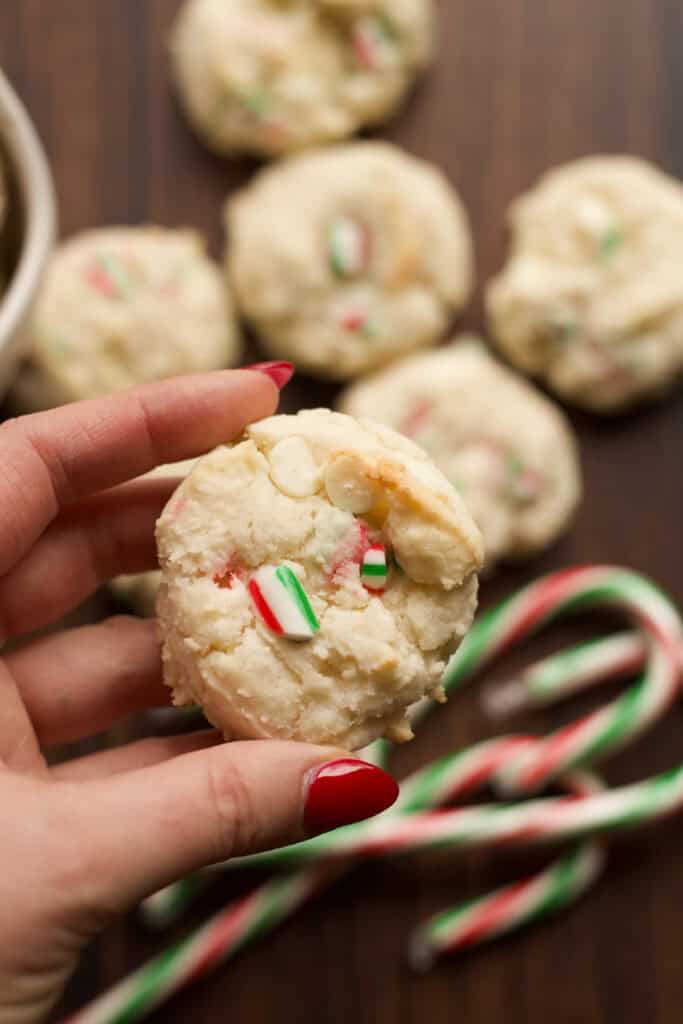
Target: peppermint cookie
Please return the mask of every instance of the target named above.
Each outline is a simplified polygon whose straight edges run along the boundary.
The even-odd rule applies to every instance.
[[[644,161],[624,156],[601,156],[581,160],[545,174],[535,188],[514,203],[509,216],[512,234],[511,254],[505,270],[488,285],[487,303],[491,329],[502,351],[518,368],[542,378],[560,395],[577,404],[601,412],[616,411],[666,390],[683,368],[683,185]]]
[[[362,127],[385,120],[396,110],[419,72],[430,62],[433,49],[433,0],[187,0],[179,15],[172,34],[171,51],[181,101],[190,121],[209,147],[219,152],[244,151],[272,156],[351,135]]]
[[[200,460],[172,497],[157,524],[157,540],[163,579],[157,603],[166,680],[176,704],[199,703],[210,721],[230,736],[285,738],[360,748],[381,735],[399,741],[412,737],[406,710],[425,695],[443,700],[440,680],[447,660],[472,621],[482,554],[481,536],[457,493],[417,446],[382,426],[321,409],[273,417],[249,426],[240,442],[218,448]]]
[[[457,194],[438,170],[389,144],[365,142],[334,147],[291,158],[260,173],[253,183],[227,203],[228,271],[237,302],[271,352],[321,376],[345,379],[374,368],[403,353],[435,342],[465,302],[472,288],[472,247],[466,215]]]
[[[141,383],[183,374],[213,370],[233,364],[239,356],[239,336],[231,304],[219,268],[206,256],[201,238],[195,231],[142,227],[116,227],[85,232],[62,244],[52,259],[28,328],[33,348],[14,389],[17,402],[25,408],[43,408],[113,392]]]
[[[418,442],[461,494],[483,533],[487,569],[501,558],[517,558],[544,549],[565,529],[574,512],[580,496],[580,472],[575,441],[568,423],[558,408],[520,377],[499,364],[478,340],[465,337],[432,353],[411,357],[351,387],[340,399],[340,409],[355,416],[371,416]]]

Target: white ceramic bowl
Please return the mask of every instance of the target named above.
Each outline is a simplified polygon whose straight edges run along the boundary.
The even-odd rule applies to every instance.
[[[0,70],[0,154],[8,180],[8,205],[7,222],[3,232],[3,245],[8,244],[9,270],[7,285],[0,296],[0,397],[7,390],[26,343],[20,329],[30,311],[40,280],[54,243],[56,228],[56,205],[53,185],[45,154],[26,110]]]

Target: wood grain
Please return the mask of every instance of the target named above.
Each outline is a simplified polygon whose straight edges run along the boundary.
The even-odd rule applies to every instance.
[[[683,829],[679,823],[616,844],[607,877],[590,898],[558,920],[417,978],[404,967],[405,941],[413,925],[437,908],[482,891],[536,862],[524,857],[427,857],[362,868],[278,933],[159,1012],[154,1021],[212,1024],[229,1018],[247,1024],[284,1020],[368,1024],[466,1021],[481,1024],[575,1024],[679,1024],[683,1017],[683,972],[680,965],[683,894]],[[503,261],[507,202],[552,164],[597,151],[628,151],[652,158],[683,178],[683,7],[678,0],[441,0],[440,62],[383,134],[441,165],[463,193],[475,228],[479,282],[484,281]],[[195,225],[206,232],[216,256],[221,246],[220,208],[227,191],[246,181],[254,166],[248,161],[223,162],[205,151],[186,128],[172,97],[165,51],[167,31],[178,0],[3,0],[0,4],[0,60],[26,100],[45,141],[56,178],[63,234],[96,224],[146,221]],[[622,563],[649,573],[683,602],[683,546],[681,542],[683,402],[680,393],[662,405],[607,422],[572,413],[582,444],[587,496],[572,535],[533,565],[505,573],[483,587],[484,605],[539,570],[592,559]],[[73,1009],[159,948],[159,940],[144,933],[131,916],[90,950],[60,1009]],[[491,731],[471,692],[453,702],[396,761],[400,771]],[[607,774],[614,782],[634,779],[674,763],[682,754],[683,720],[680,707],[643,742],[611,763]],[[287,408],[329,402],[335,391],[303,377],[287,390]],[[542,731],[576,713],[577,704],[551,715],[528,716],[513,727]],[[220,885],[204,900],[193,921],[234,891]],[[481,329],[481,288],[462,323]]]

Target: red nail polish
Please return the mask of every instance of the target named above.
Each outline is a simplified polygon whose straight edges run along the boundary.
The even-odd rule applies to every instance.
[[[356,759],[348,758],[334,761],[314,769],[310,776],[304,811],[304,824],[308,832],[319,833],[368,818],[386,809],[396,800],[399,790],[396,781],[381,769],[369,763]]]
[[[294,371],[294,367],[291,362],[279,361],[271,361],[269,362],[263,362],[241,367],[241,369],[253,371],[261,373],[267,376],[274,382],[278,389],[282,389],[292,378]]]

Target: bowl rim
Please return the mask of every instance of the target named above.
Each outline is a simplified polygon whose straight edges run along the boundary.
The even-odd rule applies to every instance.
[[[21,198],[23,218],[23,230],[18,259],[5,291],[0,300],[0,351],[10,346],[31,304],[53,247],[57,229],[57,211],[54,187],[45,152],[26,109],[0,68],[0,136]]]

